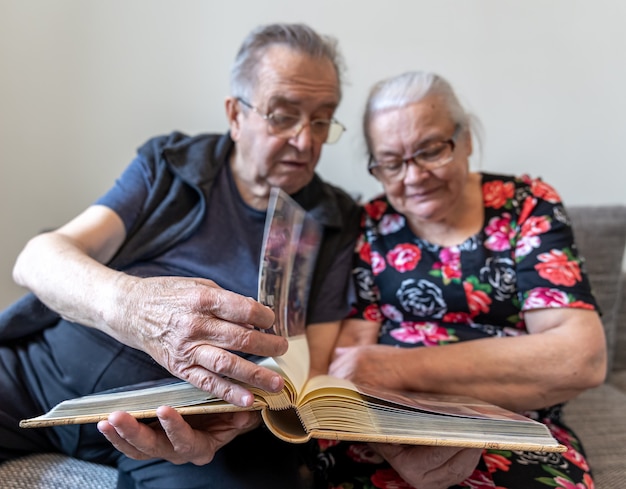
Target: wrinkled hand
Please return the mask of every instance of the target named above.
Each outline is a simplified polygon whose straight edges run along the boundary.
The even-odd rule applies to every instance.
[[[370,444],[373,450],[383,456],[406,482],[419,489],[445,489],[461,482],[471,475],[477,465],[482,453],[482,449],[467,449],[452,447],[415,446],[391,444]]]
[[[246,388],[232,382],[228,378],[235,379],[271,392],[279,391],[284,385],[282,377],[276,373],[244,359],[229,350],[262,356],[284,355],[288,346],[285,338],[265,333],[254,328],[268,329],[274,323],[274,315],[271,309],[250,298],[222,289],[211,280],[168,277],[140,278],[125,276],[113,311],[108,311],[112,328],[111,334],[124,343],[144,351],[175,376],[236,405],[250,406],[254,398]]]
[[[345,378],[364,385],[382,386],[393,389],[402,389],[406,387],[403,382],[403,365],[397,359],[398,348],[385,345],[367,345],[365,346],[357,346],[336,348],[329,369],[329,374],[341,378]]]
[[[186,420],[172,408],[163,406],[157,410],[158,421],[148,425],[142,423],[127,413],[121,412],[113,412],[107,420],[98,422],[98,429],[116,449],[133,459],[142,460],[154,458],[164,459],[176,464],[192,463],[196,465],[203,465],[211,462],[216,452],[239,435],[255,428],[260,425],[260,415],[256,412],[242,412],[191,416]]]

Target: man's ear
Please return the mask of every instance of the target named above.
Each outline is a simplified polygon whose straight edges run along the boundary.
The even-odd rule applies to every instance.
[[[233,141],[237,141],[239,137],[240,131],[240,118],[242,114],[240,108],[241,106],[235,97],[230,96],[225,99],[225,109],[231,137]]]

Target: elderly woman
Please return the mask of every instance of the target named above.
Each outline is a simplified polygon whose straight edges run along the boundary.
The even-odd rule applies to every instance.
[[[354,277],[358,294],[353,317],[344,322],[330,373],[361,382],[408,390],[470,395],[522,413],[546,424],[557,440],[569,448],[565,454],[552,454],[485,450],[472,474],[454,487],[541,488],[593,488],[593,481],[580,441],[561,419],[561,405],[579,393],[602,382],[606,371],[605,340],[596,305],[578,255],[567,214],[555,189],[538,179],[470,172],[468,160],[473,150],[470,119],[447,82],[436,74],[412,72],[379,82],[371,91],[364,116],[364,131],[370,155],[368,170],[381,182],[385,194],[365,204],[360,238],[355,255]],[[326,473],[332,487],[408,487],[392,469],[382,463],[379,446],[340,445],[324,448],[320,463],[330,466]],[[421,488],[448,487],[413,479],[402,470],[411,465],[408,447],[405,465],[392,464],[408,482]]]

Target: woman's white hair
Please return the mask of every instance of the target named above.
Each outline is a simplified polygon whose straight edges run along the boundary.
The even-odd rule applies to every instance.
[[[363,129],[368,151],[372,150],[369,129],[371,120],[376,113],[392,109],[402,108],[410,104],[417,103],[430,96],[440,96],[454,123],[460,126],[461,131],[468,130],[477,140],[480,148],[482,130],[479,120],[464,109],[448,81],[439,75],[431,72],[412,71],[382,80],[374,85],[369,93],[363,118]]]

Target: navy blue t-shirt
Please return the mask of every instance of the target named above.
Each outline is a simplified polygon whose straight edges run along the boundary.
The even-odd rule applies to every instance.
[[[257,210],[247,205],[241,198],[227,163],[215,179],[214,186],[207,199],[207,211],[204,219],[193,235],[150,261],[134,263],[123,271],[129,274],[142,277],[157,276],[177,276],[209,278],[223,288],[255,299],[258,294],[258,275],[266,212]],[[141,158],[137,157],[127,168],[109,192],[95,202],[110,208],[120,216],[127,230],[132,227],[153,180],[150,169]],[[352,246],[338,254],[322,285],[322,290],[316,304],[309,304],[311,323],[339,320],[346,316],[349,307],[343,288],[351,268],[352,251]]]

